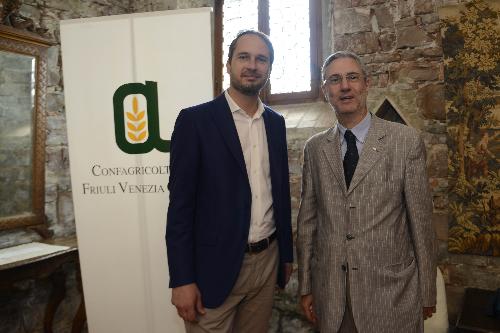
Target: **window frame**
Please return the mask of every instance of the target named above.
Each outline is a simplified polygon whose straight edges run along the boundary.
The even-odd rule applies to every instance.
[[[291,104],[317,101],[321,94],[320,75],[322,58],[321,60],[322,41],[321,36],[322,28],[321,1],[315,0],[309,0],[310,55],[311,90],[307,91],[275,94],[270,94],[271,85],[270,81],[262,90],[260,96],[263,102],[270,105]],[[222,86],[223,72],[226,60],[222,59],[223,51],[223,8],[224,0],[214,0],[214,97],[223,92]],[[258,30],[269,35],[269,0],[258,0]]]

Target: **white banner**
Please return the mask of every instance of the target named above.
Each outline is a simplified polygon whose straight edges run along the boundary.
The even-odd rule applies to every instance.
[[[202,8],[61,21],[61,32],[65,99],[74,208],[88,324],[90,333],[183,332],[183,325],[170,301],[170,295],[165,242],[166,212],[168,203],[169,143],[175,120],[180,109],[212,99],[212,28],[210,8]]]

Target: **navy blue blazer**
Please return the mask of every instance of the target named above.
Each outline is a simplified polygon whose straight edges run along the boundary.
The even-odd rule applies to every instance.
[[[214,308],[222,304],[234,286],[241,267],[249,232],[252,195],[240,142],[231,112],[224,93],[212,101],[182,110],[176,121],[171,141],[169,189],[170,193],[170,200],[168,209],[166,239],[171,288],[192,283],[196,283],[201,293],[204,306]],[[288,160],[285,123],[283,117],[266,106],[263,113],[268,145],[274,216],[276,227],[280,258],[280,266],[277,283],[282,287],[285,285],[283,264],[293,262],[293,255]]]

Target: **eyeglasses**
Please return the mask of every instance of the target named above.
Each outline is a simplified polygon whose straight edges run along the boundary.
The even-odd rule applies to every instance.
[[[340,84],[342,81],[344,77],[345,77],[346,81],[352,83],[356,83],[360,81],[363,76],[362,74],[358,73],[348,73],[344,76],[340,74],[335,74],[324,80],[324,84],[335,85]]]

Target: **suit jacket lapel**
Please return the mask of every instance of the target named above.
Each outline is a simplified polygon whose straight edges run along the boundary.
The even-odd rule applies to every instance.
[[[371,121],[371,125],[364,144],[363,149],[349,188],[347,192],[347,196],[355,188],[372,168],[374,164],[378,161],[384,151],[383,139],[386,135],[383,123],[379,118],[373,115]]]
[[[242,150],[235,124],[228,104],[224,94],[220,94],[214,101],[214,107],[211,113],[218,128],[223,138],[225,143],[235,159],[244,174],[247,175],[247,173]]]
[[[329,130],[322,148],[325,155],[332,169],[334,175],[336,179],[344,194],[347,192],[344,174],[343,168],[342,161],[341,151],[339,142],[339,131],[337,130],[337,126],[335,126]]]

